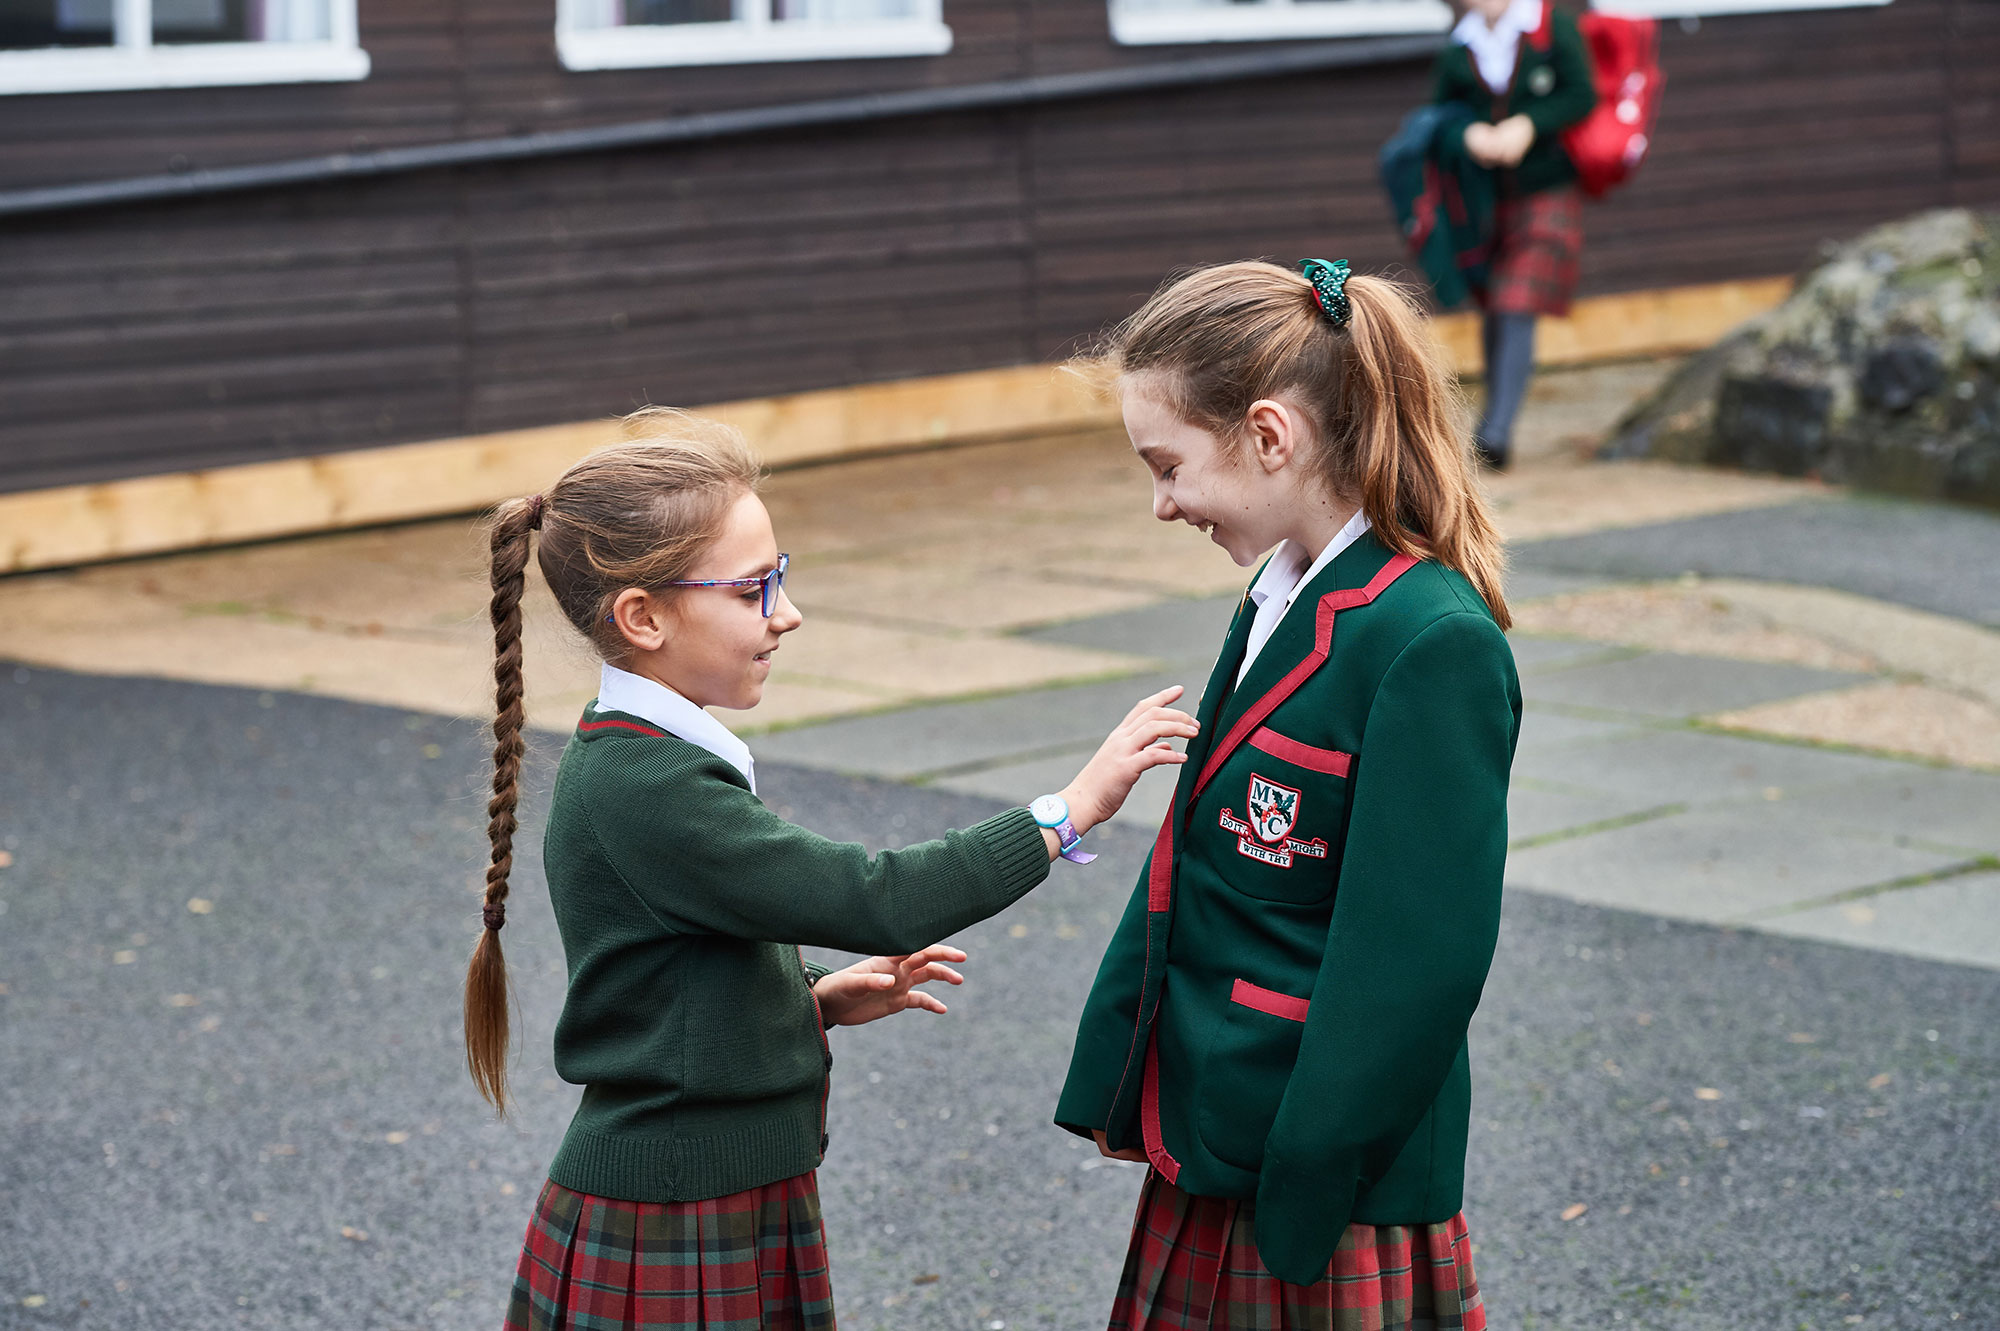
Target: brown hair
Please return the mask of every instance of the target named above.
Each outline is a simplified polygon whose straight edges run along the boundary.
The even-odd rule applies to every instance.
[[[1179,416],[1229,442],[1240,438],[1252,403],[1284,395],[1306,410],[1318,440],[1308,462],[1332,494],[1359,502],[1379,539],[1398,553],[1427,555],[1466,576],[1504,630],[1512,622],[1501,588],[1505,554],[1478,485],[1453,377],[1413,295],[1399,283],[1357,274],[1345,282],[1352,317],[1338,328],[1322,313],[1311,284],[1298,272],[1252,260],[1197,269],[1170,281],[1110,334],[1091,362],[1110,375],[1156,374],[1168,406]]]
[[[760,466],[743,437],[731,427],[666,408],[646,408],[625,419],[628,441],[596,452],[570,467],[545,494],[505,502],[490,522],[490,615],[495,637],[496,720],[492,793],[488,806],[491,855],[484,890],[484,928],[470,960],[464,992],[465,1045],[469,1070],[483,1097],[504,1113],[509,1039],[509,994],[499,937],[509,888],[524,726],[520,605],[532,530],[542,531],[538,561],[544,578],[567,619],[609,661],[623,657],[626,643],[608,619],[615,599],[626,588],[654,589],[685,577],[717,534],[733,500],[758,486]]]

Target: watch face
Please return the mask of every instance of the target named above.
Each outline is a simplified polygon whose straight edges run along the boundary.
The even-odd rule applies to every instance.
[[[1066,804],[1058,795],[1043,795],[1035,799],[1028,808],[1040,825],[1047,827],[1055,827],[1067,820],[1068,812]]]

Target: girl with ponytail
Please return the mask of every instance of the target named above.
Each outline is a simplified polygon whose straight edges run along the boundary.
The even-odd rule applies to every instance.
[[[1195,527],[1245,568],[1264,560],[1238,610],[1204,694],[1174,800],[1084,1009],[1056,1120],[1112,1157],[1149,1163],[1112,1328],[1331,1328],[1337,1331],[1480,1331],[1486,1324],[1461,1207],[1470,1089],[1466,1035],[1496,944],[1506,839],[1506,790],[1522,705],[1508,643],[1500,544],[1480,491],[1451,378],[1410,295],[1394,284],[1311,259],[1296,272],[1259,262],[1203,268],[1170,283],[1112,333],[1095,362],[1115,384],[1133,446],[1152,472],[1154,516]]]
[[[874,856],[785,822],[759,802],[749,750],[705,709],[756,706],[782,639],[803,622],[782,587],[787,567],[756,489],[759,465],[734,430],[677,413],[651,409],[630,419],[631,441],[579,461],[544,494],[502,505],[491,529],[497,718],[483,927],[465,988],[465,1043],[472,1080],[497,1110],[507,1103],[508,991],[501,951],[522,757],[521,595],[530,547],[563,614],[604,658],[599,693],[580,719],[558,769],[543,845],[545,873],[568,964],[568,991],[554,1038],[557,1073],[585,1090],[530,1222],[505,1325],[512,1331],[629,1327],[830,1330],[835,1325],[814,1174],[826,1148],[827,1030],[912,1010],[947,1010],[919,985],[957,982],[965,954],[939,940],[1010,905],[1043,880],[1056,856],[1087,863],[1080,836],[1119,808],[1142,771],[1183,758],[1160,741],[1194,734],[1193,718],[1171,708],[1178,687],[1139,702],[1065,790],[935,841]],[[878,956],[834,972],[802,961],[801,943]]]

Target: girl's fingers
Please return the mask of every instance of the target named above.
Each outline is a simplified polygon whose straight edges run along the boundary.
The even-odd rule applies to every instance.
[[[1184,692],[1183,686],[1175,685],[1138,701],[1127,715],[1126,721],[1130,722],[1148,709],[1160,706],[1177,698]]]
[[[941,1015],[947,1013],[948,1009],[944,1003],[928,993],[914,992],[911,995],[911,1005]]]

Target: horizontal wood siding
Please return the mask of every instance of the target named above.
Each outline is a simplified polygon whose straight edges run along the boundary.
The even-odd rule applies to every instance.
[[[1375,150],[1427,86],[1424,66],[1405,62],[1332,73],[677,147],[575,156],[277,191],[0,221],[0,491],[602,418],[644,402],[715,401],[1033,361],[1063,355],[1126,312],[1174,268],[1247,256],[1344,255],[1372,272],[1406,267],[1375,172]],[[1749,15],[1664,28],[1669,87],[1653,157],[1635,184],[1588,215],[1585,293],[1639,290],[1794,272],[1827,240],[1919,208],[2000,204],[2000,7],[1985,0],[1898,0],[1885,7]],[[915,87],[950,85],[1213,54],[1213,48],[1115,48],[1099,0],[945,0],[955,48],[946,57],[570,74],[554,60],[552,0],[363,0],[360,29],[375,72],[360,84],[0,98],[0,189]]]

